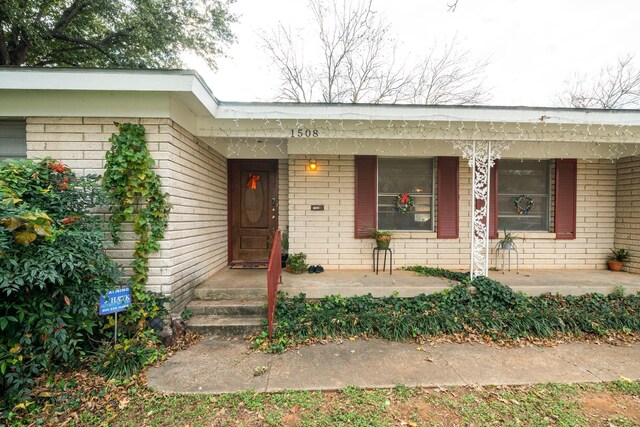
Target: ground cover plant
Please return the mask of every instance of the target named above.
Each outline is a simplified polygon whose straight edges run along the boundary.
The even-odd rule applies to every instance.
[[[88,371],[81,370],[69,373],[59,373],[38,383],[36,392],[40,396],[36,405],[16,408],[6,420],[8,425],[83,426],[133,426],[137,425],[154,426],[385,426],[572,426],[640,426],[640,382],[623,381],[602,384],[580,384],[570,385],[544,384],[535,386],[487,387],[409,388],[401,384],[391,389],[368,390],[354,387],[329,392],[311,391],[287,391],[276,393],[247,392],[217,395],[182,395],[158,393],[147,387],[143,375],[124,381],[108,381]]]
[[[578,296],[567,296],[548,294],[532,297],[516,292],[497,281],[484,277],[469,281],[467,274],[425,267],[410,267],[416,273],[449,278],[454,281],[450,289],[432,294],[406,298],[395,296],[379,298],[368,295],[351,297],[329,296],[316,300],[308,300],[304,294],[291,297],[279,296],[276,307],[277,332],[273,342],[266,341],[264,332],[253,341],[257,347],[277,352],[294,345],[328,338],[362,336],[396,340],[423,339],[445,336],[474,336],[484,340],[505,342],[532,339],[596,337],[636,337],[640,332],[640,295],[626,295],[619,290],[608,295],[594,293]]]

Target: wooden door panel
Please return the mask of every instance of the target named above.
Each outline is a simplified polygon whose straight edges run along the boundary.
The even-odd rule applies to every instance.
[[[245,262],[268,261],[273,235],[277,227],[277,160],[229,160],[230,212],[230,252],[231,262]]]
[[[255,189],[247,185],[241,186],[242,191],[241,206],[241,228],[265,228],[269,226],[269,196],[267,187],[269,178],[268,171],[262,170],[252,170],[251,172],[243,170],[241,182],[250,183],[249,175],[255,175],[261,178],[255,184]]]

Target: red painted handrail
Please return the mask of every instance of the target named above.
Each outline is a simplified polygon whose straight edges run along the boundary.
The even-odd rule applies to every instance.
[[[276,298],[278,288],[278,284],[282,284],[282,266],[281,262],[282,254],[282,242],[280,229],[276,229],[269,261],[267,273],[268,299],[268,336],[270,341],[272,337]]]

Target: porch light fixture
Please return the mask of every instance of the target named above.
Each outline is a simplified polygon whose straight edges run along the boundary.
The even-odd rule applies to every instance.
[[[309,170],[312,171],[316,171],[318,167],[317,163],[315,159],[311,159],[308,164]]]

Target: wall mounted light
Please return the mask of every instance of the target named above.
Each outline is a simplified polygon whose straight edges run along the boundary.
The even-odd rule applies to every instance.
[[[311,159],[308,164],[309,170],[312,171],[316,171],[318,167],[317,163],[315,159]]]

